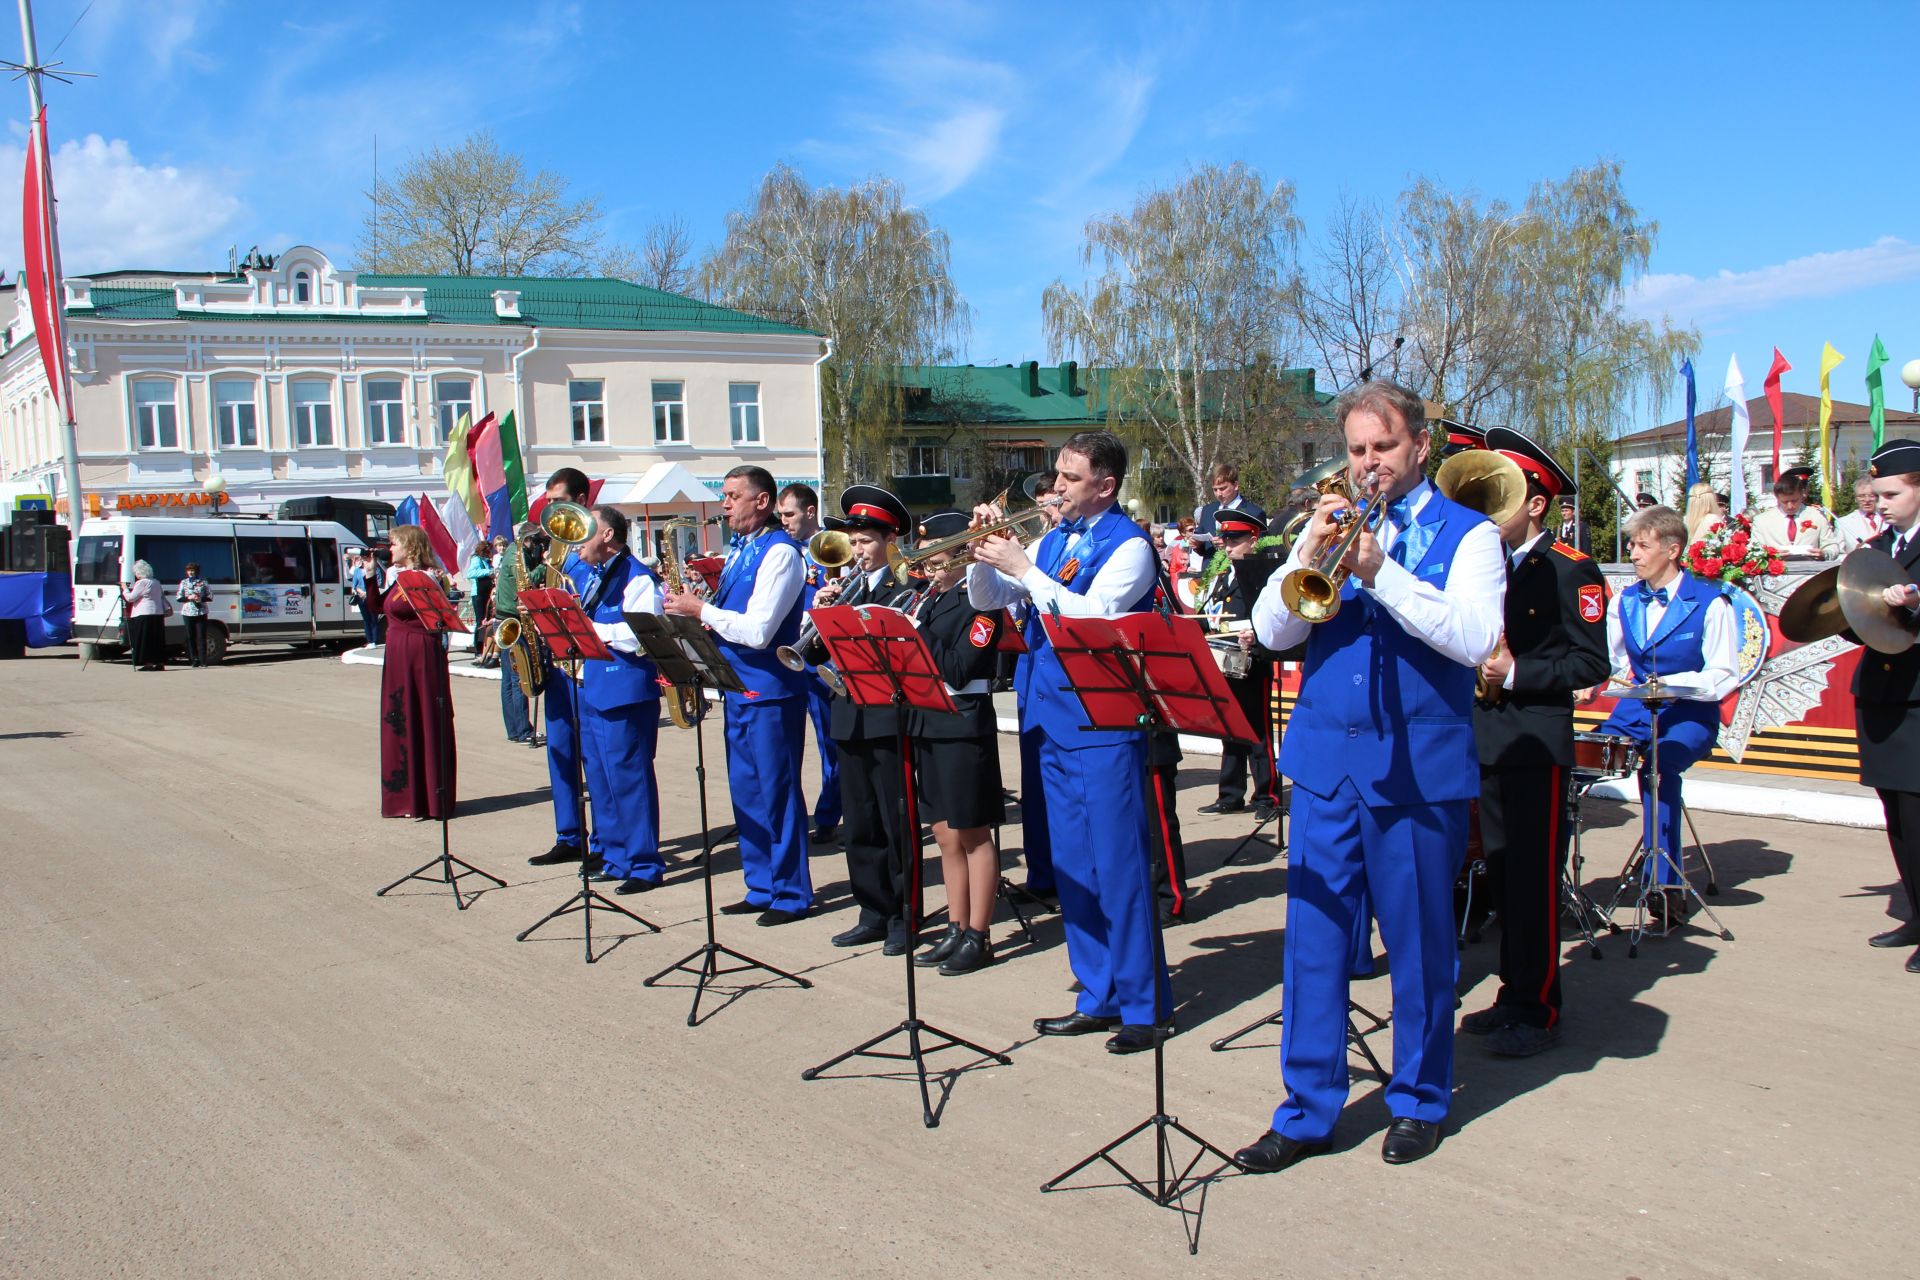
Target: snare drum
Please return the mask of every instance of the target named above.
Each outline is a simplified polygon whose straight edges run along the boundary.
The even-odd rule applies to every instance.
[[[1576,732],[1574,746],[1574,768],[1576,772],[1600,778],[1625,778],[1637,772],[1641,761],[1641,749],[1630,739],[1623,736],[1593,732]]]
[[[1226,643],[1209,640],[1209,649],[1222,673],[1231,679],[1247,678],[1252,672],[1252,655],[1241,647],[1237,639]]]

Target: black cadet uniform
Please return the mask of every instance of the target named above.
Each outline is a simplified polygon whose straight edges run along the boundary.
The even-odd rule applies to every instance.
[[[954,829],[997,827],[1006,820],[997,739],[997,722],[990,688],[1003,621],[1002,612],[973,609],[963,580],[949,591],[924,595],[915,612],[919,630],[958,709],[954,714],[911,709],[908,714],[920,794],[920,818],[927,823],[945,822]]]
[[[1605,682],[1609,672],[1605,580],[1597,563],[1577,549],[1556,541],[1550,529],[1541,533],[1516,560],[1510,547],[1504,642],[1514,659],[1510,689],[1495,689],[1475,705],[1474,726],[1483,779],[1478,815],[1501,926],[1500,987],[1493,1018],[1474,1018],[1465,1029],[1488,1033],[1511,1023],[1550,1030],[1557,1024],[1561,1007],[1559,925],[1561,876],[1569,848],[1568,806],[1574,743],[1573,691]],[[1570,479],[1545,451],[1518,432],[1496,427],[1488,431],[1488,446],[1512,458],[1550,498],[1570,488]],[[1530,1045],[1543,1048],[1551,1041],[1532,1036]],[[1505,1037],[1491,1046],[1501,1052]]]
[[[903,830],[904,763],[899,748],[900,712],[890,707],[864,708],[843,696],[834,696],[829,709],[829,735],[837,746],[850,890],[860,912],[856,926],[832,939],[836,946],[854,946],[885,939],[889,954],[897,954],[909,944],[903,912],[908,846]],[[911,527],[911,517],[898,498],[877,486],[857,485],[844,490],[840,499],[847,518],[837,526],[847,531],[876,530],[900,534]],[[891,568],[866,574],[855,567],[836,605],[879,605],[904,609],[912,602],[914,588],[897,583]]]
[[[1280,796],[1274,762],[1277,752],[1271,708],[1279,655],[1256,642],[1249,653],[1252,663],[1248,676],[1226,680],[1248,721],[1262,740],[1259,746],[1224,744],[1216,801],[1211,812],[1234,812],[1245,806],[1250,773],[1254,807],[1263,814],[1278,807]],[[1222,621],[1250,621],[1256,601],[1280,562],[1257,552],[1228,565],[1210,587],[1210,597],[1222,601]],[[1259,536],[1262,526],[1233,521],[1231,515],[1222,528],[1229,532],[1244,531]]]
[[[1886,947],[1920,946],[1920,646],[1893,655],[1868,649],[1861,654],[1853,681],[1861,783],[1876,789],[1883,806],[1886,830],[1907,905],[1907,923],[1872,938],[1874,945]],[[1898,439],[1887,443],[1870,458],[1869,473],[1875,477],[1920,473],[1920,443]],[[1920,585],[1920,525],[1901,544],[1901,535],[1890,526],[1864,545],[1892,556],[1916,585]],[[1920,973],[1920,949],[1906,962],[1907,971]]]

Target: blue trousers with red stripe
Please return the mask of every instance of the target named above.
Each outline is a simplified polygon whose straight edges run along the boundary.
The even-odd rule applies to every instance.
[[[1136,737],[1117,744],[1070,748],[1041,732],[1039,758],[1054,871],[1072,970],[1082,989],[1075,1008],[1085,1015],[1119,1018],[1128,1025],[1152,1025],[1172,1015],[1172,993],[1159,941],[1149,866],[1148,812],[1145,793],[1145,743]]]
[[[797,695],[772,701],[750,700],[730,694],[725,699],[725,733],[729,790],[738,831],[738,842],[749,904],[799,913],[810,911],[813,899],[808,862],[807,815],[799,771],[807,721],[806,698]]]
[[[1453,886],[1464,857],[1468,820],[1467,800],[1399,806],[1367,806],[1349,781],[1333,795],[1318,797],[1296,784],[1293,792],[1284,977],[1284,1017],[1281,1054],[1287,1097],[1275,1111],[1271,1128],[1284,1136],[1309,1143],[1329,1139],[1348,1095],[1347,1008],[1359,913],[1370,900],[1390,962],[1393,1003],[1393,1072],[1384,1094],[1391,1115],[1437,1122],[1448,1113],[1452,1080],[1456,965]]]
[[[1501,929],[1498,1003],[1532,1026],[1551,1027],[1557,1023],[1562,1006],[1560,975],[1560,884],[1569,849],[1570,829],[1566,820],[1570,771],[1548,763],[1541,766],[1483,770],[1479,812],[1481,833]]]

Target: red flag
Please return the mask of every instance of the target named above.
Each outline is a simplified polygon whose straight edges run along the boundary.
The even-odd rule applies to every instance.
[[[48,214],[51,204],[51,174],[42,169],[42,153],[45,143],[45,108],[30,125],[23,184],[23,242],[26,288],[35,325],[37,345],[57,405],[63,401],[64,341],[61,324],[64,316],[56,297],[61,282],[53,279],[51,229]]]
[[[425,533],[436,555],[449,574],[459,573],[461,567],[458,563],[458,546],[432,502],[424,494],[419,497],[419,524]]]
[[[588,496],[585,505],[590,509],[597,505],[601,490],[605,482],[604,478],[590,480]],[[548,499],[543,493],[529,504],[528,519],[537,524]]]
[[[1773,416],[1773,474],[1777,478],[1780,474],[1783,431],[1782,411],[1781,375],[1792,367],[1776,347],[1774,351],[1773,362],[1763,384],[1765,395]]]

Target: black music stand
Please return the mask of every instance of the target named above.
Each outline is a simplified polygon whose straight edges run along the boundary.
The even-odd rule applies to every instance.
[[[1085,710],[1089,731],[1130,731],[1142,734],[1143,794],[1154,794],[1146,739],[1162,728],[1247,743],[1258,741],[1208,650],[1198,620],[1188,615],[1140,613],[1109,619],[1044,616],[1042,622],[1070,685]],[[1156,1033],[1154,1047],[1154,1113],[1041,1186],[1043,1193],[1059,1190],[1064,1181],[1101,1160],[1126,1179],[1123,1184],[1162,1207],[1178,1208],[1191,1253],[1197,1253],[1200,1214],[1204,1212],[1204,1189],[1223,1170],[1217,1169],[1196,1177],[1192,1172],[1209,1152],[1221,1159],[1223,1169],[1235,1167],[1231,1156],[1166,1113],[1164,1038]],[[1135,1174],[1116,1158],[1115,1151],[1149,1129],[1154,1131],[1156,1166],[1150,1182]],[[1196,1145],[1195,1153],[1177,1170],[1170,1134],[1176,1132]],[[1165,970],[1164,930],[1149,898],[1157,965]],[[1156,1028],[1166,1024],[1171,1012],[1161,1007],[1160,983],[1155,980]],[[1200,1209],[1187,1209],[1183,1196],[1194,1187],[1203,1188]]]
[[[521,591],[520,602],[528,617],[556,660],[568,663],[565,677],[555,670],[548,678],[576,680],[581,659],[609,660],[613,655],[569,590],[548,588]],[[586,964],[597,962],[592,947],[592,913],[596,910],[613,911],[658,934],[659,927],[592,888],[589,879],[591,852],[589,802],[584,776],[585,746],[580,727],[580,689],[577,683],[573,691],[576,779],[581,807],[582,860],[580,866],[580,889],[565,902],[515,937],[522,942],[547,923],[563,915],[577,912],[582,915]]]
[[[905,848],[894,849],[908,864],[908,885],[902,903],[910,943],[903,956],[906,979],[906,1017],[893,1027],[801,1073],[804,1082],[819,1078],[821,1073],[856,1056],[912,1062],[918,1080],[925,1127],[938,1127],[927,1084],[926,1054],[961,1047],[1008,1066],[1011,1057],[963,1039],[921,1020],[917,1008],[916,969],[911,941],[920,929],[922,854],[913,765],[904,712],[908,707],[952,713],[956,710],[924,641],[905,614],[895,609],[871,606],[830,606],[810,614],[846,684],[848,698],[862,707],[893,706],[898,712],[897,740],[904,776],[896,831]],[[909,1045],[905,1053],[876,1048],[895,1036],[905,1034]],[[923,1034],[940,1042],[923,1046]]]
[[[724,693],[744,694],[747,690],[704,627],[694,618],[673,615],[628,613],[624,615],[666,685],[715,689]],[[702,849],[702,874],[705,902],[706,941],[693,952],[642,982],[649,988],[673,972],[686,972],[695,975],[694,994],[686,1025],[697,1026],[700,1005],[710,983],[719,976],[760,970],[805,989],[811,987],[811,981],[767,964],[717,942],[712,868],[714,843],[710,829],[704,747],[705,705],[693,724],[696,736],[696,776],[699,796]],[[739,963],[723,967],[718,960],[721,955]]]
[[[465,876],[478,876],[503,889],[507,882],[450,854],[448,786],[447,773],[452,760],[451,715],[444,692],[435,692],[436,718],[434,731],[441,763],[435,783],[440,808],[441,854],[409,874],[376,891],[377,898],[413,880],[449,886],[458,909],[464,911],[469,904],[457,881]],[[403,570],[398,573],[396,590],[414,609],[423,628],[438,637],[452,631],[468,632],[456,609],[428,574],[418,570]]]

